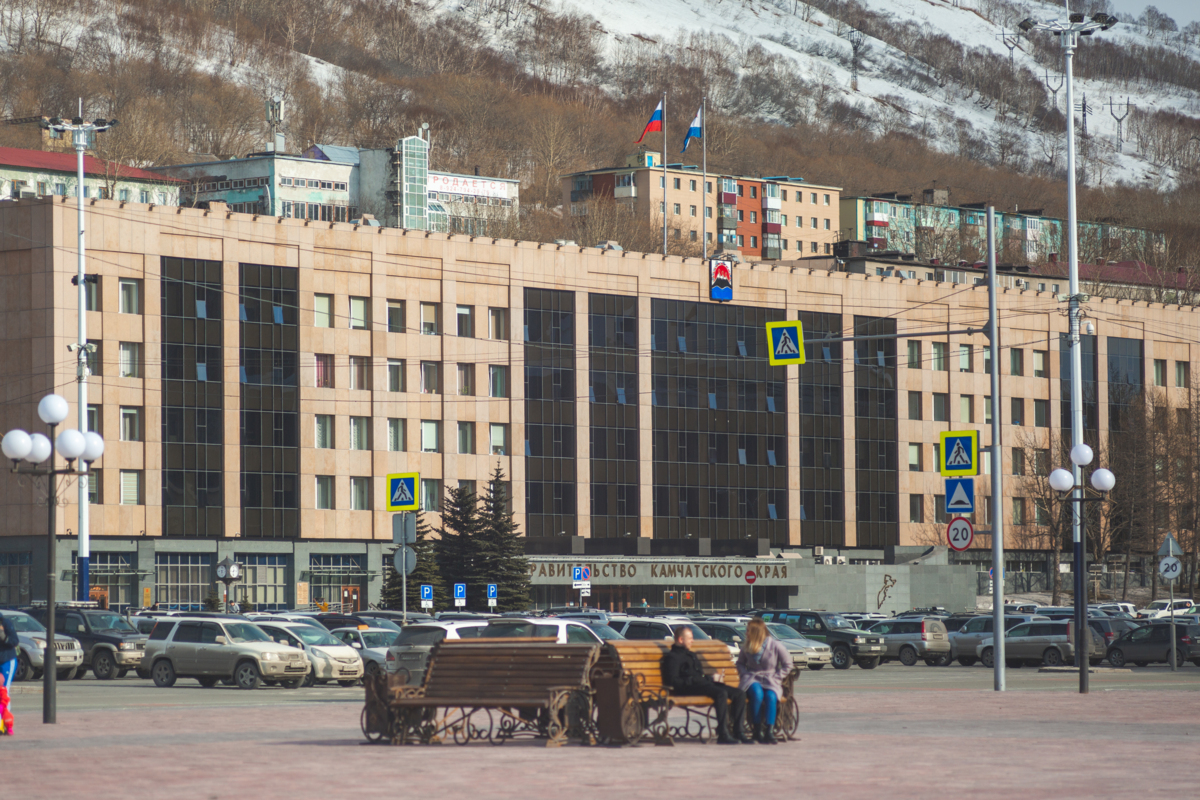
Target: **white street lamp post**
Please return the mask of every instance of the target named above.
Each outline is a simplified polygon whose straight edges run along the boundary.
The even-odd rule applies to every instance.
[[[1080,325],[1082,299],[1079,291],[1075,148],[1073,108],[1073,56],[1080,37],[1107,30],[1117,23],[1116,18],[1103,13],[1096,14],[1089,20],[1081,13],[1071,13],[1067,4],[1067,20],[1038,21],[1028,17],[1018,25],[1025,34],[1035,30],[1051,32],[1059,36],[1064,55],[1065,93],[1067,116],[1067,170],[1069,302],[1069,330],[1071,373],[1071,413],[1072,455],[1083,444],[1082,367]],[[1072,528],[1075,574],[1075,612],[1077,636],[1082,636],[1081,628],[1086,628],[1086,603],[1081,600],[1086,586],[1083,575],[1082,502],[1081,466],[1077,461],[1071,479],[1076,492],[1072,500]],[[1087,663],[1084,658],[1080,676],[1080,693],[1088,693]]]
[[[44,654],[43,677],[43,723],[56,723],[56,681],[57,673],[55,640],[56,582],[56,532],[57,478],[61,475],[83,476],[87,467],[104,453],[104,440],[98,433],[65,429],[55,437],[55,430],[69,415],[67,400],[57,394],[49,394],[38,405],[38,415],[49,427],[49,437],[40,433],[29,434],[19,429],[8,431],[0,442],[0,452],[13,462],[12,472],[22,475],[46,476],[47,480],[48,510],[46,617],[47,641]],[[65,469],[55,469],[55,449],[68,461]],[[79,459],[82,470],[73,469],[72,462]],[[30,467],[22,470],[19,465],[22,460],[29,462]],[[45,467],[36,466],[45,463]]]
[[[87,342],[84,205],[84,156],[88,146],[89,138],[118,124],[117,120],[98,119],[91,123],[83,121],[81,102],[80,116],[68,121],[56,118],[43,122],[42,128],[63,133],[71,133],[73,146],[77,154],[77,190],[78,252],[76,281],[77,286],[78,322],[77,341],[73,348],[77,352],[78,431],[85,434],[88,430],[87,411],[87,377],[90,373],[88,362],[90,347]],[[90,549],[87,464],[80,471],[78,482],[77,600],[88,600],[90,593]]]

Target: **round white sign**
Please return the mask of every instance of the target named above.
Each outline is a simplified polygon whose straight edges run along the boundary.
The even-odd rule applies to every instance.
[[[948,545],[957,552],[967,550],[973,542],[974,532],[970,521],[962,517],[956,517],[950,521],[947,532]]]
[[[1181,563],[1179,559],[1173,556],[1169,556],[1162,559],[1159,564],[1159,570],[1160,574],[1165,580],[1172,581],[1178,578],[1181,574]]]

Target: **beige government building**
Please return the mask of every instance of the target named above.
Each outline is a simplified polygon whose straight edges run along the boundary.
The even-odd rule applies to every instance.
[[[88,272],[100,276],[89,297],[88,336],[97,345],[87,414],[109,445],[96,468],[91,507],[92,579],[116,606],[196,607],[213,586],[212,566],[227,555],[247,566],[241,595],[267,609],[353,596],[362,605],[378,600],[391,547],[391,515],[384,510],[387,473],[420,472],[420,503],[434,528],[445,488],[466,483],[480,490],[498,465],[508,479],[516,521],[528,539],[539,604],[569,600],[567,564],[584,559],[600,565],[594,603],[607,607],[674,590],[699,592],[698,605],[745,605],[744,571],[765,557],[830,554],[868,565],[925,549],[942,487],[934,462],[939,432],[984,427],[992,412],[981,333],[824,345],[813,340],[861,333],[930,332],[982,327],[987,317],[987,290],[966,270],[861,268],[745,263],[733,270],[732,302],[711,301],[709,265],[697,259],[233,213],[217,202],[205,210],[91,199],[87,204]],[[36,402],[53,389],[74,403],[76,209],[69,197],[0,202],[2,429],[40,430]],[[1008,274],[1001,292],[1004,450],[1060,427],[1066,390],[1059,355],[1066,319],[1055,293]],[[1108,389],[1098,366],[1118,364],[1131,382],[1157,383],[1161,365],[1167,390],[1183,398],[1196,347],[1173,330],[1196,330],[1198,309],[1093,297],[1088,307],[1098,333],[1085,338],[1086,379],[1097,400],[1085,426],[1108,430]],[[46,507],[37,487],[10,475],[0,482],[0,606],[44,596]],[[806,365],[769,366],[764,324],[796,319],[805,325]],[[71,490],[57,516],[59,597],[71,595],[77,510]],[[758,603],[794,601],[797,573],[772,562],[754,591]],[[980,528],[994,508],[1021,521],[1035,511],[1024,497],[984,503]]]

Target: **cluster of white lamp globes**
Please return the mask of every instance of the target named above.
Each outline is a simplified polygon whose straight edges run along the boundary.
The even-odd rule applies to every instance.
[[[1076,487],[1074,476],[1071,471],[1059,467],[1049,474],[1049,483],[1054,490],[1063,493],[1069,492]],[[1100,468],[1093,471],[1091,475],[1091,484],[1098,492],[1107,493],[1115,487],[1115,476],[1111,471],[1105,468]],[[1093,449],[1086,444],[1081,443],[1073,447],[1070,452],[1070,458],[1073,464],[1081,468],[1090,464],[1094,457]]]
[[[6,433],[0,443],[0,449],[5,457],[16,463],[23,460],[35,465],[43,463],[51,456],[52,450],[56,449],[69,463],[77,459],[89,464],[101,457],[105,448],[104,440],[97,432],[82,433],[75,429],[66,429],[58,434],[53,448],[49,438],[40,433],[29,434],[18,428]],[[50,394],[43,398],[38,405],[38,413],[43,422],[53,427],[65,421],[69,414],[68,402],[59,394]]]

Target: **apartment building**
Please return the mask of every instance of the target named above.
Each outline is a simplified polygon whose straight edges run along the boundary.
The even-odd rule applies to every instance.
[[[953,206],[949,204],[949,191],[942,189],[923,190],[920,202],[913,195],[887,192],[869,196],[847,197],[841,200],[841,239],[866,241],[874,249],[913,253],[922,259],[948,263],[981,261],[987,253],[986,222],[986,203],[982,202]],[[1000,260],[1016,263],[1046,263],[1066,260],[1065,221],[1043,215],[1041,209],[1007,210],[996,209],[997,251]],[[1090,263],[1139,260],[1149,261],[1166,250],[1164,234],[1109,222],[1081,221],[1078,228],[1079,261]]]
[[[569,174],[562,177],[563,209],[574,217],[588,213],[590,202],[603,197],[617,201],[632,213],[659,225],[665,213],[669,239],[694,243],[698,254],[702,234],[707,253],[719,247],[740,252],[745,259],[762,260],[794,259],[812,255],[829,255],[840,231],[840,188],[806,183],[803,179],[784,176],[757,178],[704,174],[697,165],[668,164],[665,173],[659,155],[646,150],[629,156],[625,165]]]
[[[697,259],[233,212],[218,202],[199,210],[96,199],[86,208],[90,271],[100,276],[87,330],[97,348],[86,415],[109,443],[91,482],[92,573],[115,605],[198,606],[213,586],[213,566],[228,555],[247,567],[239,596],[270,609],[349,596],[377,602],[393,533],[383,490],[389,473],[420,472],[420,506],[435,529],[447,487],[483,488],[500,466],[538,579],[556,582],[552,602],[566,599],[563,567],[572,558],[619,559],[607,603],[696,587],[708,603],[744,604],[746,562],[705,559],[770,557],[823,546],[861,563],[944,537],[935,450],[942,431],[985,426],[994,412],[1004,416],[1004,470],[1025,472],[1014,451],[1063,427],[1069,390],[1061,342],[1068,323],[1054,291],[1015,277],[999,291],[1004,399],[993,409],[984,336],[951,332],[983,325],[987,288],[918,267],[864,263],[861,273],[753,260],[732,269],[731,302],[709,301],[710,265]],[[36,402],[55,387],[73,402],[74,293],[76,211],[69,197],[0,202],[0,304],[5,382],[0,429],[37,430]],[[1084,337],[1086,426],[1102,437],[1134,386],[1161,386],[1171,403],[1186,403],[1200,309],[1094,297],[1087,309],[1097,331]],[[35,486],[9,477],[0,482],[0,568],[2,596],[36,597],[45,587],[32,577],[54,573],[68,597],[73,579],[73,494],[57,516],[59,563],[45,564],[46,512]],[[789,318],[803,320],[807,364],[770,367],[764,325]],[[978,528],[999,512],[1021,525],[1038,525],[1032,499],[1015,479],[994,502],[982,480]],[[772,572],[757,602],[804,603],[795,562]],[[915,339],[822,343],[842,335],[947,331]]]
[[[45,197],[77,197],[78,160],[75,152],[52,152],[0,147],[0,200]],[[162,176],[149,171],[84,155],[84,197],[92,199],[114,199],[119,201],[172,206],[179,204],[181,181]]]

